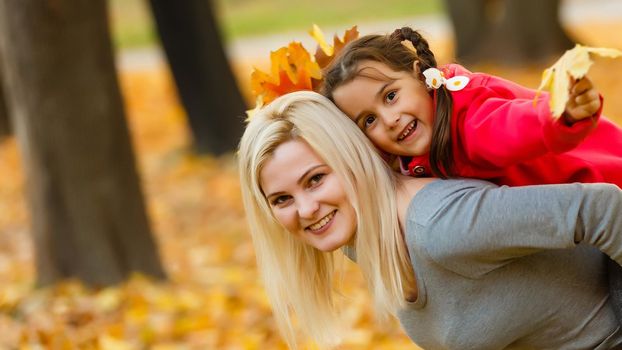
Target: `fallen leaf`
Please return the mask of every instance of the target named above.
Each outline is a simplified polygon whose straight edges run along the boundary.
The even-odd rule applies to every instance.
[[[615,58],[622,55],[622,51],[610,48],[596,48],[584,46],[577,44],[574,48],[565,52],[555,64],[544,70],[541,82],[534,103],[535,105],[540,91],[545,90],[550,92],[550,106],[551,112],[554,118],[559,118],[564,111],[569,98],[570,79],[579,79],[586,75],[593,62],[590,55]]]

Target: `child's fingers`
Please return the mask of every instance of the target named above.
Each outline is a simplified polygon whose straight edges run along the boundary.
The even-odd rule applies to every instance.
[[[588,90],[593,89],[593,86],[591,82],[587,77],[583,77],[575,83],[573,85],[570,90],[570,94],[573,95],[579,95],[583,93]]]
[[[600,103],[600,100],[599,95],[597,91],[593,89],[590,89],[578,95],[574,96],[573,100],[574,104],[579,105],[590,104],[588,103],[596,102]]]
[[[599,102],[591,102],[591,103],[578,106],[574,107],[566,112],[575,120],[580,120],[591,117],[597,112],[599,107]]]
[[[600,99],[590,100],[585,103],[579,104],[574,103],[567,106],[566,112],[572,119],[576,121],[591,117],[597,112],[600,107]]]

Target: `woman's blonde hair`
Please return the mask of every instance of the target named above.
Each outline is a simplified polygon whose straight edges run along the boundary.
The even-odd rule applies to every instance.
[[[357,215],[357,228],[355,241],[356,259],[366,280],[377,310],[382,317],[394,312],[404,304],[403,283],[411,272],[406,248],[402,242],[396,207],[396,184],[394,175],[365,136],[330,100],[314,92],[303,91],[287,94],[277,99],[256,113],[249,122],[240,143],[238,158],[243,201],[256,252],[257,260],[278,326],[291,348],[297,346],[290,310],[307,332],[319,345],[332,345],[340,342],[339,319],[333,297],[336,289],[333,285],[334,262],[332,253],[321,252],[285,230],[275,219],[260,185],[260,175],[264,166],[279,145],[292,139],[305,141],[339,177]]]

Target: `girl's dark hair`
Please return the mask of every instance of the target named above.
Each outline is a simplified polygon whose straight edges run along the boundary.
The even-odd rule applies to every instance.
[[[385,64],[395,71],[407,71],[413,73],[413,66],[415,59],[418,63],[420,73],[428,68],[437,67],[437,62],[426,40],[416,31],[408,27],[404,27],[396,30],[391,35],[367,35],[351,42],[342,50],[324,70],[321,93],[334,102],[333,93],[336,88],[356,78],[360,74],[358,66],[361,61],[368,60],[376,61]],[[436,92],[436,108],[429,157],[433,175],[443,178],[453,176],[452,170],[454,161],[452,148],[451,131],[451,119],[453,100],[448,90],[442,85]],[[401,43],[404,39],[411,41],[417,53],[412,52]],[[421,73],[419,78],[423,81],[423,77]]]

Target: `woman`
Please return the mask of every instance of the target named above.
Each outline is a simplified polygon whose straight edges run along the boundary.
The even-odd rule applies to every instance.
[[[332,344],[339,339],[338,316],[333,304],[333,251],[342,248],[354,257],[367,281],[377,311],[381,314],[395,314],[412,340],[424,349],[498,349],[549,348],[610,349],[622,343],[622,336],[610,304],[605,273],[605,252],[618,262],[622,261],[622,195],[618,187],[606,184],[575,184],[507,188],[476,180],[447,180],[411,178],[392,173],[362,133],[330,101],[313,92],[297,92],[280,97],[255,115],[249,123],[240,145],[239,156],[243,197],[261,271],[277,322],[291,346],[295,346],[290,309],[296,316],[299,324],[320,344]]]

